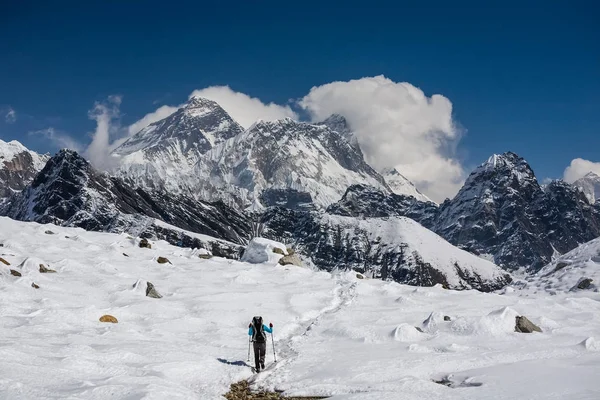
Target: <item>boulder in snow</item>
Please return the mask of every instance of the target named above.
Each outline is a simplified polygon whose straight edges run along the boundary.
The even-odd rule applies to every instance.
[[[593,281],[593,279],[589,278],[583,278],[582,277],[576,286],[577,289],[584,290],[589,288]]]
[[[160,299],[158,298],[162,298],[162,295],[159,294],[152,283],[151,282],[147,282],[146,295],[148,297]]]
[[[402,323],[393,330],[391,334],[394,340],[402,342],[409,342],[422,340],[423,337],[422,332],[423,332],[421,328],[412,326],[406,323]]]
[[[171,265],[171,262],[165,257],[160,256],[157,258],[157,262],[160,264],[170,263]]]
[[[103,315],[99,320],[100,322],[111,323],[118,323],[118,321],[114,316],[110,315]]]
[[[10,263],[4,259],[0,257],[0,262],[1,262],[6,265],[10,265]]]
[[[37,289],[41,288],[36,284],[33,282],[32,282],[31,286],[33,287],[31,288]]]
[[[293,255],[286,255],[279,259],[278,263],[281,265],[289,265],[302,266],[302,263],[300,259],[296,254],[291,254]]]
[[[10,269],[11,276],[12,275],[17,277],[21,277],[23,275],[20,272],[12,269]]]
[[[281,256],[285,256],[285,251],[282,249],[278,247],[276,247],[272,249],[273,253],[283,255]]]
[[[516,316],[516,319],[515,332],[526,333],[538,332],[542,332],[541,328],[534,324],[524,316]]]
[[[252,239],[246,248],[240,261],[256,264],[261,263],[270,263],[274,264],[278,262],[282,255],[274,252],[274,249],[279,249],[285,253],[286,246],[281,243],[263,238],[256,237]]]
[[[139,245],[140,248],[146,248],[151,249],[151,245],[147,239],[144,238],[140,240]]]
[[[42,273],[56,273],[56,271],[52,269],[50,269],[46,267],[42,264],[39,264],[39,272]]]
[[[55,234],[54,232],[50,230],[46,230],[45,233],[46,234],[52,235]]]
[[[600,351],[600,343],[596,341],[594,337],[589,337],[583,341],[579,343],[580,346],[589,351]]]

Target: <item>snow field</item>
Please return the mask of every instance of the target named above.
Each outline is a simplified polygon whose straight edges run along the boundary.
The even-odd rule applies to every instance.
[[[221,399],[231,383],[250,378],[255,387],[283,391],[290,395],[333,395],[332,399],[552,399],[600,399],[600,294],[592,291],[560,292],[505,290],[502,294],[415,287],[368,279],[357,279],[353,272],[331,274],[293,266],[282,267],[273,262],[251,264],[218,258],[200,259],[197,251],[175,247],[163,242],[152,242],[152,249],[138,248],[138,240],[124,235],[98,233],[0,218],[0,256],[12,265],[0,264],[0,399]],[[247,325],[256,314],[274,324],[278,362],[274,365],[270,341],[267,348],[267,371],[253,377],[246,363],[248,348]],[[544,333],[522,334],[513,332],[515,315],[524,315],[541,327]],[[145,296],[145,281],[151,281],[163,299],[153,299]],[[117,317],[119,324],[99,323],[98,318],[106,313]],[[39,274],[40,262],[58,273]],[[156,263],[158,256],[168,257],[170,264]],[[22,272],[22,278],[10,275],[9,268]],[[433,382],[445,380],[450,387]],[[41,289],[30,287],[34,281]]]

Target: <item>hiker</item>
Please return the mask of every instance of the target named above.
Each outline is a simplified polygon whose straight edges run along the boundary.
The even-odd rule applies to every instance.
[[[265,368],[265,358],[267,337],[265,332],[272,333],[273,324],[271,322],[268,327],[263,324],[263,320],[261,316],[255,316],[249,326],[248,336],[251,336],[251,341],[253,342],[255,366],[257,372]]]

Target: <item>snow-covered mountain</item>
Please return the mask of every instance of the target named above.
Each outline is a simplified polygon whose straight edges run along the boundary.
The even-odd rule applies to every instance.
[[[382,177],[366,163],[360,149],[351,145],[342,135],[325,126],[301,123],[288,118],[282,120],[272,121],[259,121],[243,133],[217,146],[207,153],[196,167],[195,176],[199,177],[197,184],[201,187],[201,197],[211,199],[227,197],[245,205],[259,203],[263,190],[278,189],[281,195],[287,190],[294,196],[301,193],[319,207],[324,207],[340,199],[350,185],[359,183],[374,186],[389,193],[389,188]]]
[[[600,176],[593,172],[589,172],[588,174],[574,182],[573,186],[580,188],[584,193],[590,202],[592,204],[593,204],[600,199]]]
[[[349,142],[354,146],[358,146],[358,142],[356,137],[354,133],[350,127],[345,117],[341,115],[337,114],[333,114],[323,121],[316,124],[317,125],[322,125],[327,127],[333,131],[337,132],[343,136]]]
[[[522,267],[535,271],[547,264],[556,253],[562,254],[600,235],[600,215],[597,208],[592,207],[580,191],[562,181],[552,182],[543,190],[540,186],[533,171],[524,159],[513,153],[509,152],[501,155],[494,155],[486,162],[473,171],[455,198],[441,204],[434,230],[454,244],[477,254],[491,255],[498,265],[510,270]]]
[[[531,287],[541,290],[545,290],[552,293],[569,291],[586,290],[598,291],[600,286],[600,237],[589,242],[583,244],[571,251],[559,257],[543,268],[535,275],[528,279],[527,287]]]
[[[389,191],[389,187],[381,176],[366,163],[360,148],[352,143],[354,137],[343,117],[334,115],[318,125],[301,123],[288,119],[277,121],[259,121],[245,131],[214,101],[196,97],[172,115],[145,128],[130,138],[112,153],[121,163],[115,173],[133,185],[147,189],[188,195],[211,201],[222,200],[229,204],[254,209],[275,204],[296,204],[301,198],[302,204],[324,207],[338,200],[351,184],[368,184]]]
[[[375,277],[420,286],[432,286],[438,283],[453,289],[477,289],[483,291],[489,291],[501,288],[512,280],[510,275],[492,263],[453,246],[437,235],[411,219],[402,217],[376,218],[364,218],[348,217],[319,212],[299,211],[281,208],[271,208],[263,216],[262,221],[265,225],[264,234],[273,239],[287,243],[293,243],[298,250],[321,268],[330,271],[337,269],[354,269]]]
[[[154,190],[165,189],[173,193],[182,193],[189,194],[194,192],[194,188],[190,185],[193,168],[203,154],[215,146],[243,132],[243,128],[228,115],[216,102],[201,97],[193,97],[181,108],[169,116],[148,126],[134,135],[113,151],[113,155],[118,158],[119,166],[115,173],[137,186]]]
[[[428,197],[420,192],[412,182],[405,177],[395,168],[391,168],[382,171],[381,174],[393,192],[394,193],[399,195],[414,196],[418,201],[425,202],[433,202]]]
[[[49,155],[41,155],[28,149],[19,142],[15,140],[7,142],[0,139],[0,199],[7,197],[15,192],[21,191],[27,185],[32,181],[35,176],[44,166],[49,159]]]
[[[148,193],[141,189],[133,189],[122,180],[97,171],[84,159],[72,150],[62,150],[51,159],[28,187],[11,197],[6,205],[0,209],[0,215],[5,215],[18,220],[69,226],[81,227],[87,230],[117,232],[130,232],[137,235],[143,234],[159,237],[176,243],[185,239],[182,229],[239,244],[246,242],[250,234],[250,222],[248,218],[221,203],[205,203],[181,196],[177,196],[166,193]],[[240,250],[223,242],[214,242],[220,253],[235,252]]]

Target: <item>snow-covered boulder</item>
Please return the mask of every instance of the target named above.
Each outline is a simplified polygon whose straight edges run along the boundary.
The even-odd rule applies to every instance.
[[[285,245],[279,242],[263,238],[257,237],[252,239],[246,248],[242,257],[241,261],[255,264],[264,263],[274,264],[278,262],[280,258],[287,253]]]

